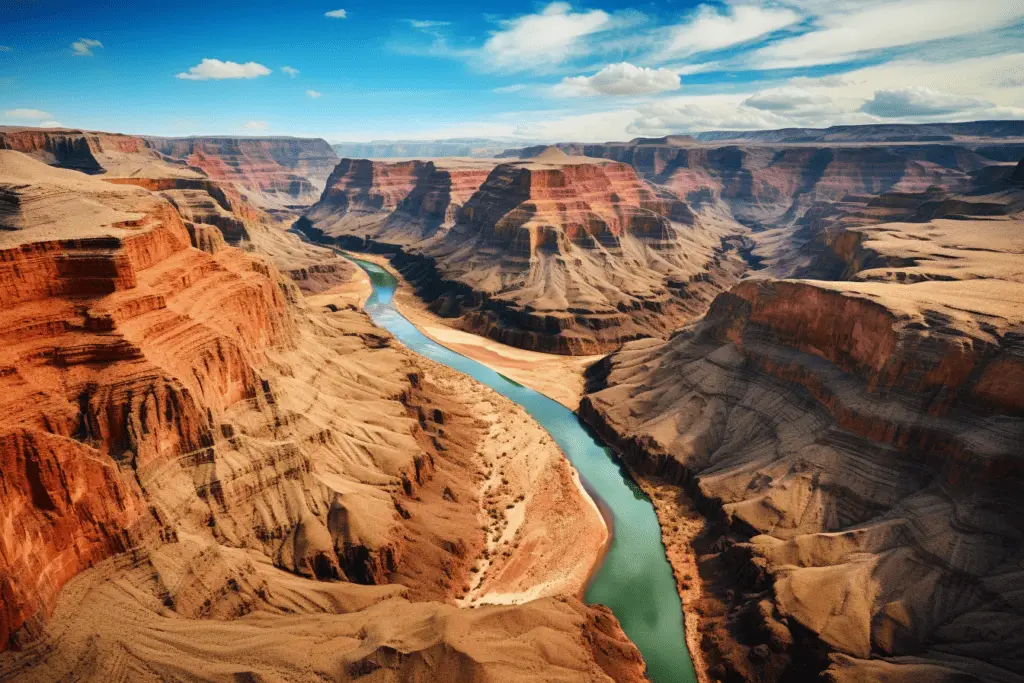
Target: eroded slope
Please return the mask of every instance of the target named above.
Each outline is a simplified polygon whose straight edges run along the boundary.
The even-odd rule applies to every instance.
[[[439,185],[437,162],[382,165],[372,162],[343,162],[320,203],[303,219],[302,228],[319,239],[332,239],[357,248],[402,248],[394,262],[436,313],[452,320],[456,326],[518,347],[564,354],[589,354],[614,348],[623,340],[666,333],[680,323],[702,313],[713,295],[736,279],[743,266],[725,241],[733,236],[736,225],[693,216],[687,205],[644,184],[629,165],[568,156],[552,149],[539,159],[497,165],[481,182],[478,170],[472,180],[482,185],[467,198],[469,182],[456,182],[454,171]]]
[[[730,569],[738,587],[698,603],[714,673],[752,680],[777,680],[827,669],[829,680],[943,680],[1020,681],[1024,675],[1024,603],[1017,588],[1024,576],[1024,513],[1018,493],[1024,477],[1020,444],[1024,439],[1024,222],[1013,216],[851,227],[832,236],[828,260],[816,268],[839,273],[843,281],[747,281],[718,296],[705,319],[665,341],[632,342],[592,371],[592,392],[581,409],[639,471],[659,473],[686,487],[715,525],[699,544],[705,582]]]
[[[221,183],[234,185],[252,202],[264,208],[275,209],[309,205],[316,201],[323,189],[329,175],[338,161],[337,155],[327,142],[321,139],[287,138],[207,137],[169,138],[147,137],[147,141],[157,150],[172,159],[184,161]]]
[[[0,151],[0,338],[0,528],[0,650],[0,680],[78,680],[259,677],[388,680],[455,677],[468,680],[639,680],[642,662],[606,610],[586,608],[574,598],[544,598],[524,606],[459,610],[448,604],[466,593],[473,565],[487,542],[480,482],[485,478],[477,455],[491,427],[475,418],[462,390],[437,369],[399,349],[361,313],[341,302],[314,311],[269,262],[222,243],[210,249],[162,193],[52,168],[15,151]],[[560,454],[528,442],[519,453],[559,472],[568,467]],[[526,505],[543,506],[526,491]]]

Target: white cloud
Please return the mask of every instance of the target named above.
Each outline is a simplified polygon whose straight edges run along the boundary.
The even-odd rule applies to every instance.
[[[524,84],[513,84],[492,89],[492,92],[498,94],[508,94],[520,92],[527,90],[528,86]]]
[[[552,2],[541,13],[526,15],[502,23],[503,29],[493,33],[483,46],[480,53],[487,66],[496,70],[519,71],[561,64],[576,52],[582,50],[581,39],[608,28],[612,22],[610,15],[600,10],[573,12],[570,5],[564,2]]]
[[[864,104],[862,111],[884,118],[897,118],[946,115],[994,107],[992,103],[970,97],[943,92],[920,86],[910,86],[897,89],[880,90],[874,93],[873,98]]]
[[[902,59],[849,71],[837,76],[792,79],[791,83],[802,88],[824,91],[834,98],[856,98],[861,104],[873,98],[876,92],[882,90],[896,90],[912,86],[916,86],[992,102],[1005,107],[1024,107],[1024,88],[1005,88],[1004,82],[1009,74],[1024,74],[1024,53],[992,55],[946,62],[930,62],[917,59]]]
[[[874,0],[858,3],[813,3],[803,0],[803,4],[816,13],[816,29],[808,33],[778,42],[756,51],[750,60],[750,65],[759,68],[785,68],[846,62],[871,51],[960,36],[987,31],[1013,24],[1024,18],[1024,4],[1019,0],[893,0],[886,2]]]
[[[4,45],[0,45],[0,52],[9,52],[13,50],[13,48],[9,46]]]
[[[102,48],[103,46],[101,42],[97,40],[85,38],[80,38],[79,40],[72,43],[72,48],[74,56],[93,56],[92,48]]]
[[[822,116],[843,113],[843,109],[837,105],[829,95],[823,91],[790,86],[762,90],[743,101],[745,106],[764,111],[785,115],[806,117],[811,116]]]
[[[533,114],[534,120],[524,122],[520,121],[513,129],[512,134],[517,137],[536,141],[574,141],[595,142],[620,140],[627,136],[627,130],[638,114],[632,109],[620,109],[593,113],[553,115],[549,112],[537,112]]]
[[[281,71],[286,74],[291,78],[295,78],[300,72],[299,70],[293,67],[289,66],[281,66]]]
[[[744,43],[778,31],[799,21],[801,16],[790,9],[782,7],[760,7],[753,5],[729,5],[722,12],[709,5],[701,5],[687,22],[672,28],[664,51],[664,55],[681,56],[716,50]]]
[[[189,80],[250,79],[270,74],[271,70],[260,64],[253,62],[248,62],[244,64],[207,58],[202,60],[199,65],[191,67],[189,71],[177,74],[175,78]]]
[[[24,108],[6,110],[4,115],[8,118],[22,120],[39,120],[52,119],[53,115],[43,110]]]
[[[439,28],[450,25],[450,22],[444,21],[425,20],[407,19],[406,22],[416,29],[425,31]]]
[[[247,131],[254,132],[268,132],[270,127],[268,122],[255,120],[245,122],[241,127]]]
[[[310,89],[305,91],[306,95],[313,99],[317,99],[322,97],[322,93],[318,91]]]
[[[564,78],[561,83],[553,87],[554,95],[566,97],[604,95],[635,96],[677,90],[680,86],[680,77],[676,72],[663,68],[638,67],[628,62],[623,62],[606,66],[592,76],[580,76]]]
[[[44,128],[62,128],[65,126],[58,121],[50,120],[38,122],[38,126]]]
[[[339,9],[325,12],[324,16],[331,18],[343,19],[347,18],[347,11],[344,9]]]

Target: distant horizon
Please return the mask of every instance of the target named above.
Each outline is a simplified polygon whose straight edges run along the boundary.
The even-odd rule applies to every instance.
[[[440,138],[380,138],[363,140],[349,139],[334,139],[313,135],[228,133],[224,132],[206,133],[194,133],[179,135],[163,135],[140,132],[65,126],[49,127],[0,123],[0,129],[24,129],[77,131],[84,133],[99,133],[147,138],[187,139],[191,138],[270,139],[322,140],[330,145],[388,144],[407,143],[433,143],[466,144],[473,142],[496,142],[520,147],[542,145],[551,145],[571,143],[584,144],[597,144],[617,142],[628,142],[638,139],[659,139],[673,137],[694,137],[712,134],[729,134],[746,135],[756,133],[781,132],[788,130],[811,130],[824,131],[832,129],[883,127],[988,124],[1003,124],[1024,123],[1024,119],[983,119],[959,121],[938,120],[922,123],[891,122],[858,124],[837,124],[829,126],[798,126],[737,130],[717,129],[670,133],[662,135],[638,135],[628,138],[587,141],[568,138],[552,140],[532,140],[524,138],[471,136]]]
[[[59,125],[76,129],[138,131],[164,137],[211,134],[316,137],[334,141],[427,140],[461,137],[505,138],[543,142],[571,139],[586,142],[722,130],[768,130],[792,127],[1024,118],[1024,3],[1014,0],[713,0],[538,2],[521,0],[490,6],[462,1],[432,8],[401,1],[386,7],[364,1],[302,7],[255,0],[242,11],[218,0],[143,3],[19,2],[6,9],[0,37],[0,125]]]

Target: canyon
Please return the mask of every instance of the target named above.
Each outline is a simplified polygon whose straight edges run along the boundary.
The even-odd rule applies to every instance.
[[[743,262],[728,242],[737,227],[713,216],[697,217],[683,201],[640,180],[630,165],[568,155],[554,148],[531,160],[498,163],[477,159],[394,163],[342,160],[320,200],[304,216],[299,228],[316,238],[349,247],[397,252],[393,262],[435,313],[452,320],[455,327],[524,349],[572,355],[606,352],[627,339],[667,334],[672,328],[702,313],[713,296],[737,279]]]
[[[579,413],[607,439],[638,474],[659,483],[674,499],[691,500],[707,521],[698,533],[684,540],[693,545],[703,586],[690,597],[711,676],[724,680],[778,681],[820,675],[832,681],[895,680],[1018,681],[1024,673],[1020,641],[1024,612],[1018,593],[1022,559],[1021,450],[1024,433],[1024,358],[1021,354],[1024,230],[1022,164],[992,168],[961,194],[938,189],[848,198],[817,218],[818,230],[795,279],[760,277],[741,282],[716,298],[705,317],[665,339],[630,342],[588,371],[588,391]]]
[[[250,176],[225,180],[167,158],[141,138],[68,131],[0,137],[0,315],[3,418],[0,422],[0,680],[165,680],[169,678],[276,678],[620,681],[643,680],[644,662],[607,608],[583,605],[578,596],[606,537],[604,522],[543,430],[518,408],[473,381],[405,350],[359,310],[367,291],[353,266],[329,250],[301,242],[274,213],[251,203]],[[84,171],[66,168],[91,157],[101,163]],[[528,601],[501,597],[535,586]],[[571,557],[558,549],[574,543]]]
[[[207,176],[222,183],[230,183],[244,190],[250,201],[268,209],[294,207],[308,205],[317,199],[339,158],[325,140],[279,137],[259,138],[203,137],[173,138],[146,137],[146,141],[154,148],[171,159],[182,161],[201,170]]]
[[[670,561],[698,681],[1019,681],[1024,679],[1022,464],[1024,433],[1024,136],[1018,121],[708,133],[597,144],[560,143],[471,158],[339,159],[325,141],[284,138],[160,138],[64,129],[0,128],[0,432],[0,680],[215,678],[293,680],[642,681],[645,659],[623,629],[629,612],[587,603],[610,538],[631,528],[591,498],[566,456],[577,448],[522,404],[452,369],[369,317],[380,288],[363,271],[375,264],[398,277],[397,307],[428,336],[562,402],[602,438],[638,486],[627,496],[657,510],[658,561]],[[372,264],[356,267],[338,250],[361,251]]]

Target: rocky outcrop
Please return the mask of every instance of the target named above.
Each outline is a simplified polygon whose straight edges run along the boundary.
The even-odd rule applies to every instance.
[[[313,310],[270,262],[216,240],[208,222],[187,224],[165,193],[207,191],[110,182],[47,166],[18,152],[2,151],[0,166],[0,529],[0,680],[129,679],[272,677],[312,669],[345,681],[382,669],[389,676],[434,678],[463,673],[470,679],[642,680],[642,660],[606,610],[584,607],[576,598],[548,599],[524,606],[459,610],[443,603],[464,592],[472,563],[485,541],[478,517],[476,445],[487,431],[460,399],[350,305]],[[545,643],[558,642],[557,655],[538,644],[520,625],[545,624]],[[496,643],[514,643],[500,662],[484,656]],[[327,637],[332,653],[321,661],[316,653]],[[282,249],[273,259],[294,257]]]
[[[665,187],[695,205],[722,202],[741,223],[756,227],[789,224],[800,218],[815,201],[836,201],[851,193],[875,195],[889,191],[922,191],[935,184],[954,190],[970,186],[970,174],[990,163],[975,152],[960,146],[935,144],[850,146],[806,145],[801,146],[741,145],[713,146],[678,141],[641,141],[566,146],[571,152],[593,157],[611,159],[632,165],[642,177]]]
[[[167,138],[147,137],[149,144],[169,158],[186,162],[220,183],[237,187],[252,202],[264,208],[280,208],[309,205],[315,202],[324,188],[327,178],[339,160],[326,140],[277,137],[269,138],[192,137],[188,138]]]
[[[49,129],[4,127],[0,126],[0,149],[12,150],[24,153],[50,165],[91,174],[111,174],[136,177],[160,176],[186,178],[198,178],[202,175],[180,163],[173,162],[162,155],[142,137],[129,135],[69,129]]]
[[[392,164],[364,161],[342,161],[321,201],[302,220],[299,227],[319,239],[333,239],[353,248],[399,251],[393,261],[435,312],[453,321],[456,326],[519,347],[563,354],[586,354],[609,350],[627,339],[664,334],[682,322],[702,313],[714,295],[736,279],[743,266],[730,242],[733,232],[700,221],[682,202],[645,184],[628,165],[567,156],[555,149],[533,161],[502,163],[485,175],[479,166],[453,168],[439,162],[409,162]]]
[[[349,240],[368,240],[391,245],[408,246],[451,227],[458,218],[460,210],[481,186],[497,162],[487,160],[447,160],[384,162],[361,159],[343,159],[331,174],[321,199],[305,216],[315,229],[331,237]]]
[[[828,680],[930,680],[1017,681],[1024,675],[1020,634],[1024,625],[1024,604],[1013,586],[1022,579],[1024,511],[1015,493],[1024,476],[1020,443],[1024,435],[1024,326],[1021,221],[1013,217],[851,226],[832,236],[816,270],[842,280],[747,281],[718,296],[704,320],[678,331],[669,341],[632,342],[591,371],[591,392],[580,413],[611,441],[635,470],[663,474],[687,489],[710,519],[720,522],[720,538],[709,543],[703,569],[731,570],[735,581],[720,610],[707,611],[704,640],[720,674],[761,681],[824,671]]]

